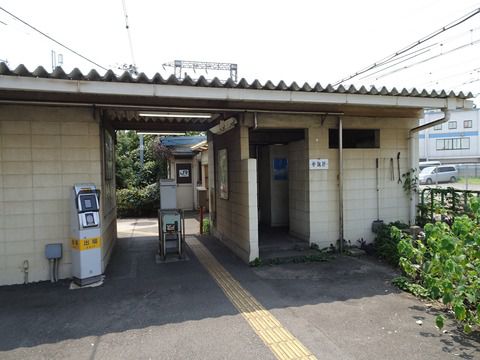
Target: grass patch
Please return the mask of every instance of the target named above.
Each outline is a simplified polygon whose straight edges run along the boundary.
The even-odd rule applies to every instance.
[[[468,183],[474,185],[480,185],[480,177],[469,177],[468,179]],[[457,183],[466,184],[466,179],[465,177],[461,177],[457,179]]]
[[[267,259],[263,259],[257,258],[248,264],[252,267],[258,267],[268,265],[276,265],[292,263],[304,263],[321,262],[325,262],[330,260],[334,257],[330,253],[323,251],[319,250],[317,254],[302,255],[294,256],[282,257]]]

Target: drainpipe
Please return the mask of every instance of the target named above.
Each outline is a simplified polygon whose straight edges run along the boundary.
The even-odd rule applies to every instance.
[[[418,126],[409,130],[409,134],[408,138],[409,142],[410,169],[416,169],[418,165],[415,160],[416,159],[415,154],[416,147],[415,146],[416,135],[418,132],[449,121],[451,114],[451,112],[445,108],[441,109],[444,113],[443,117],[434,121]],[[416,208],[418,195],[415,193],[412,197],[410,202],[409,221],[411,225],[415,224]],[[427,141],[428,132],[425,135],[425,141]]]
[[[343,124],[342,117],[340,116],[338,117],[339,139],[339,197],[339,252],[343,254],[344,225],[343,208]]]

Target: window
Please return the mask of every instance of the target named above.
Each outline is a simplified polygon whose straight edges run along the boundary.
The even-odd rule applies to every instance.
[[[472,128],[472,120],[464,120],[464,128]]]
[[[451,121],[449,122],[448,123],[448,129],[456,129],[457,127],[457,122],[455,121]]]
[[[380,130],[376,129],[343,129],[343,148],[349,149],[358,148],[380,148]],[[338,129],[329,129],[329,148],[334,149],[339,147],[339,143],[338,139],[339,135]]]
[[[442,130],[442,125],[444,124],[437,124],[439,125],[435,125],[434,128],[435,131]]]
[[[438,171],[439,173],[446,172],[451,172],[456,170],[454,167],[450,166],[445,166],[443,167],[438,167]]]
[[[470,149],[470,139],[469,137],[466,137],[462,138],[439,139],[436,140],[436,150],[440,151],[447,150],[459,150]]]

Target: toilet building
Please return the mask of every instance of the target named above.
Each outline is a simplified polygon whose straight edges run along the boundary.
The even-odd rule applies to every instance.
[[[206,136],[201,135],[195,136],[170,136],[161,138],[161,143],[170,149],[173,157],[168,161],[168,177],[175,180],[176,187],[176,200],[178,208],[184,210],[197,210],[204,194],[198,192],[202,189],[203,172],[205,163],[202,163],[201,152],[202,145],[206,144]]]
[[[193,166],[201,166],[207,185],[212,234],[246,262],[256,259],[265,233],[275,228],[303,241],[321,247],[336,246],[339,239],[373,241],[371,226],[373,220],[412,222],[415,216],[415,194],[406,193],[399,179],[418,165],[418,141],[419,121],[425,109],[440,109],[443,113],[472,108],[471,94],[388,89],[299,85],[281,83],[240,82],[198,79],[164,79],[158,74],[150,78],[142,74],[134,78],[127,73],[117,77],[111,70],[101,76],[95,70],[83,75],[77,68],[67,75],[60,67],[49,73],[41,67],[32,72],[22,66],[10,70],[3,62],[0,66],[0,285],[46,280],[50,277],[44,251],[46,243],[62,243],[64,251],[60,266],[60,278],[71,277],[70,206],[72,186],[76,183],[94,183],[100,192],[101,245],[102,271],[107,267],[116,239],[115,166],[115,130],[163,131],[203,131],[208,145],[203,162],[192,159],[192,188],[201,183],[199,171]]]

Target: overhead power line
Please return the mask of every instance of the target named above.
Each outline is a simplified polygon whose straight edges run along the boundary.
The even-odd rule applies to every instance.
[[[90,59],[69,47],[58,41],[53,38],[52,37],[33,26],[28,23],[0,6],[0,9],[15,19],[47,38],[55,43],[71,52],[87,61],[104,70],[107,71],[108,69],[102,66]]]
[[[391,71],[387,73],[383,74],[376,78],[377,80],[384,77],[415,66],[429,61],[439,57],[444,56],[449,54],[463,49],[469,46],[472,46],[477,45],[480,43],[480,39],[461,45],[455,48],[445,52],[435,55],[412,64],[406,65],[405,66]]]
[[[386,64],[390,62],[399,56],[430,40],[443,33],[461,24],[480,13],[480,8],[478,8],[472,11],[439,29],[416,41],[399,50],[388,56],[379,60],[372,64],[358,71],[353,74],[346,77],[334,83],[335,86],[343,83],[367,72],[378,67]]]

